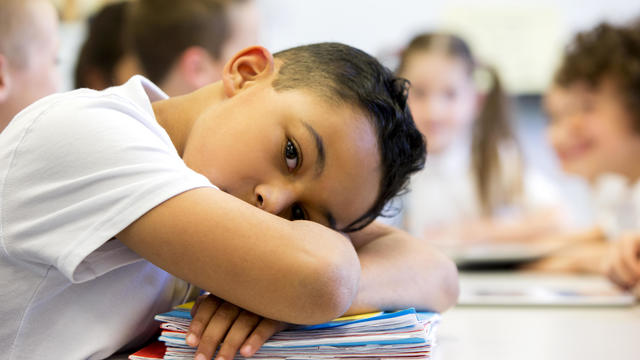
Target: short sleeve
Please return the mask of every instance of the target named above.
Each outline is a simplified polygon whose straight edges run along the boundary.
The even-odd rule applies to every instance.
[[[72,282],[87,281],[113,269],[141,259],[113,237],[153,207],[178,194],[199,187],[214,187],[206,178],[188,168],[168,140],[168,136],[151,115],[118,97],[78,97],[54,104],[38,114],[15,148],[2,189],[2,244],[6,253],[13,259],[29,263],[54,266]]]

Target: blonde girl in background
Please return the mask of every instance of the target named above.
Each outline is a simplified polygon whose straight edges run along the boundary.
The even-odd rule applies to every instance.
[[[404,200],[403,224],[413,235],[446,245],[474,242],[530,241],[554,232],[560,227],[557,190],[541,176],[524,165],[521,149],[515,134],[509,113],[508,102],[496,72],[491,68],[478,64],[466,42],[456,35],[439,33],[425,33],[414,38],[402,54],[397,73],[411,82],[408,102],[417,126],[427,139],[428,159],[424,170],[412,178],[411,190]]]

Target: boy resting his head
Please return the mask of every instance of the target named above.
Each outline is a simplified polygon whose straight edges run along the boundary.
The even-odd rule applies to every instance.
[[[99,92],[83,89],[44,98],[19,115],[0,137],[0,207],[2,252],[0,262],[1,348],[9,350],[9,358],[103,358],[120,349],[139,345],[154,333],[153,315],[185,300],[187,281],[213,294],[199,306],[189,338],[201,358],[210,358],[220,342],[219,358],[229,360],[241,345],[245,356],[250,356],[284,323],[310,324],[327,321],[342,314],[412,306],[442,311],[454,304],[457,296],[456,266],[437,251],[400,231],[374,222],[388,200],[403,188],[409,175],[423,166],[426,148],[406,106],[406,84],[368,55],[347,45],[324,43],[291,49],[272,56],[265,48],[251,47],[237,53],[225,66],[222,80],[182,97],[168,98],[147,79],[136,76],[124,85]]]

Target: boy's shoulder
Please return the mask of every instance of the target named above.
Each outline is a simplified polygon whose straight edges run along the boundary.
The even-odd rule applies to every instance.
[[[141,76],[134,76],[125,84],[98,91],[84,88],[51,95],[40,99],[18,113],[3,132],[3,136],[0,140],[9,141],[13,134],[14,140],[23,138],[25,134],[30,133],[41,127],[72,128],[85,126],[90,124],[95,125],[100,123],[106,126],[118,124],[113,118],[129,118],[142,123],[149,128],[158,127],[151,103],[158,100],[166,99],[167,95],[148,80]]]
[[[0,136],[0,164],[7,164],[6,169],[15,168],[18,163],[22,167],[30,163],[41,163],[45,157],[61,168],[76,168],[82,164],[90,169],[96,162],[112,163],[116,158],[122,161],[134,161],[136,156],[143,159],[152,148],[157,154],[161,153],[177,161],[179,157],[168,134],[156,120],[151,103],[153,99],[164,95],[160,92],[144,83],[147,79],[133,78],[122,86],[110,88],[104,91],[80,89],[43,98],[28,107],[16,116]],[[141,146],[148,151],[137,151]]]
[[[151,103],[169,98],[162,90],[149,80],[144,77],[139,75],[135,75],[122,85],[110,87],[104,90],[99,91],[85,88],[73,90],[62,94],[53,95],[50,104],[60,107],[68,107],[78,109],[90,108],[95,109],[103,108],[124,111],[132,115],[137,115],[146,117],[150,116],[155,118]]]

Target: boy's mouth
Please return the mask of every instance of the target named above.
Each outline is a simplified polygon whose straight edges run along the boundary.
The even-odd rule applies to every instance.
[[[594,142],[592,141],[584,141],[564,147],[557,152],[562,161],[569,161],[576,160],[584,155],[593,148]]]

